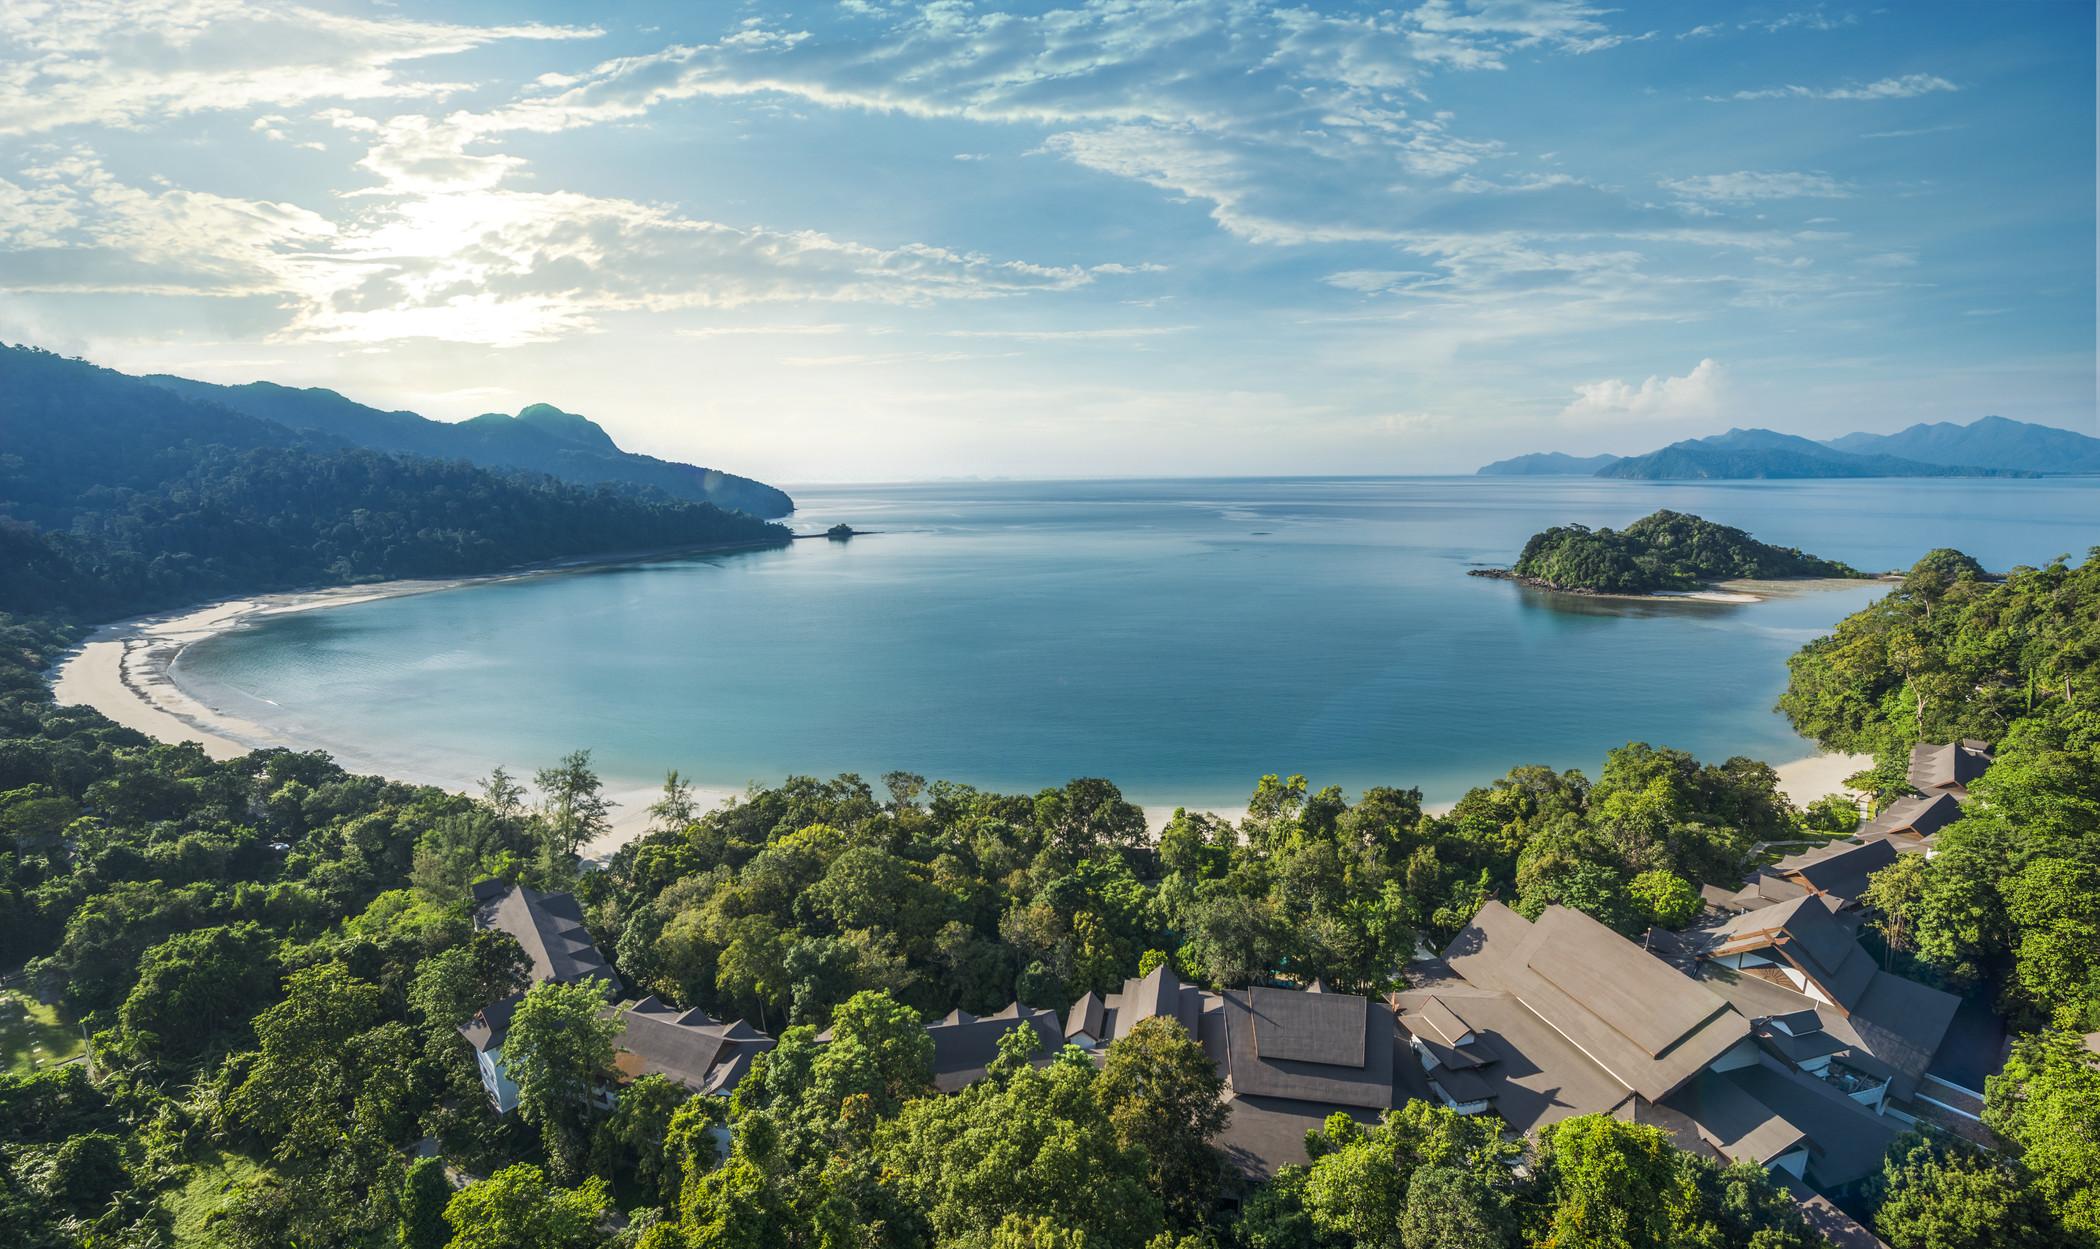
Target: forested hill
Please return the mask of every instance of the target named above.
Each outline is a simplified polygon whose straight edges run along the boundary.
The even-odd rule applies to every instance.
[[[1720,435],[1682,440],[1642,455],[1576,457],[1560,453],[1533,453],[1496,461],[1476,470],[1482,476],[1582,476],[1650,480],[2012,476],[2021,477],[2100,473],[2100,439],[2065,429],[1988,416],[1965,426],[1949,423],[1921,424],[1892,435],[1855,433],[1822,442],[1766,429],[1732,429]]]
[[[1734,578],[1856,577],[1863,574],[1843,564],[1755,540],[1745,531],[1674,511],[1660,510],[1618,531],[1575,525],[1553,527],[1530,538],[1511,572],[1519,579],[1558,589],[1605,593],[1634,594],[1695,587],[1708,582]]]
[[[457,424],[428,419],[413,412],[375,409],[327,389],[299,389],[262,381],[229,387],[164,374],[142,379],[177,394],[305,432],[322,434],[368,450],[462,460],[487,468],[526,470],[576,484],[617,484],[659,491],[673,498],[706,502],[768,518],[785,516],[794,509],[791,497],[774,487],[733,473],[622,451],[600,426],[584,417],[544,403],[530,405],[514,416],[491,412]]]
[[[458,575],[601,553],[785,542],[787,530],[743,513],[604,486],[584,488],[536,475],[494,472],[459,462],[377,454],[181,396],[120,373],[33,349],[0,349],[0,610],[107,616],[178,605],[222,595],[394,578]]]

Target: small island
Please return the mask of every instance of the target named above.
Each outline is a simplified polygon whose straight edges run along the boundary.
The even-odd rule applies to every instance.
[[[1513,569],[1471,569],[1471,575],[1508,579],[1539,588],[1585,594],[1641,596],[1701,589],[1719,581],[1735,579],[1780,580],[1822,578],[1860,579],[1869,576],[1848,565],[1757,541],[1745,531],[1674,511],[1660,510],[1619,530],[1573,525],[1552,527],[1528,539]]]
[[[846,541],[855,536],[856,532],[849,524],[839,523],[828,528],[825,532],[825,536],[831,541]]]

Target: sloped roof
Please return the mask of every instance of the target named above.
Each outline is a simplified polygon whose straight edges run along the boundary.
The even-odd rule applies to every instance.
[[[1526,1133],[1576,1115],[1615,1110],[1631,1096],[1624,1085],[1510,993],[1467,982],[1432,966],[1430,973],[1418,977],[1418,986],[1394,995],[1404,1027],[1432,999],[1443,1002],[1461,1016],[1474,1035],[1473,1043],[1454,1052],[1482,1049],[1494,1058],[1469,1070],[1495,1111],[1516,1133]],[[1397,1057],[1395,1065],[1421,1079],[1420,1065],[1409,1052]],[[1466,1076],[1452,1077],[1464,1086],[1474,1087]],[[1458,1090],[1445,1086],[1455,1099],[1467,1100]],[[1428,1035],[1409,1028],[1420,1041]]]
[[[1068,1011],[1063,1035],[1068,1039],[1083,1035],[1093,1041],[1103,1039],[1106,1011],[1104,999],[1094,991],[1087,991]]]
[[[1245,991],[1247,1017],[1251,1021],[1256,1054],[1265,1059],[1361,1067],[1365,1063],[1367,1003],[1362,996],[1327,992],[1321,987],[1300,991],[1269,987],[1254,987]]]
[[[1723,1074],[1708,1069],[1664,1100],[1663,1104],[1682,1113],[1697,1126],[1700,1136],[1729,1162],[1749,1160],[1763,1164],[1808,1141],[1805,1132]]]
[[[1392,1105],[1395,1032],[1391,1008],[1353,995],[1319,994],[1260,988],[1222,993],[1226,1079],[1237,1095],[1330,1103],[1337,1107],[1388,1108]],[[1333,1030],[1327,1037],[1316,1035],[1322,1026]],[[1273,1039],[1265,1044],[1281,1048],[1265,1049],[1264,1034]]]
[[[1883,833],[1914,833],[1919,836],[1931,836],[1963,815],[1961,802],[1950,793],[1938,792],[1925,797],[1904,797],[1893,802],[1860,830],[1862,834]]]
[[[714,1082],[717,1066],[739,1055],[752,1054],[771,1048],[774,1040],[740,1020],[723,1023],[696,1009],[682,1012],[652,996],[613,1014],[623,1026],[615,1046],[635,1060],[629,1074],[661,1074],[693,1090],[706,1090]]]
[[[1486,903],[1445,952],[1445,962],[1466,981],[1510,994],[1629,1090],[1660,1100],[1748,1034],[1748,1022],[1718,997],[1585,914],[1557,906],[1546,909],[1535,924],[1493,901]]]
[[[1053,1012],[1013,1003],[996,1013],[980,1017],[958,1010],[925,1027],[934,1044],[933,1069],[936,1087],[943,1092],[954,1092],[981,1077],[997,1055],[1000,1039],[1017,1027],[1032,1028],[1038,1036],[1037,1061],[1049,1061],[1065,1043],[1065,1033]]]
[[[1714,928],[1711,955],[1770,950],[1794,965],[1842,1008],[1849,1011],[1861,999],[1879,971],[1870,955],[1859,945],[1852,927],[1836,918],[1836,899],[1813,895],[1733,917]]]
[[[1929,792],[1938,789],[1965,789],[1972,782],[1983,775],[1993,761],[1987,746],[1981,741],[1966,740],[1947,743],[1920,743],[1913,745],[1907,777],[1913,787]]]
[[[1759,1062],[1722,1073],[1724,1078],[1804,1132],[1810,1143],[1809,1177],[1820,1187],[1837,1187],[1855,1182],[1878,1171],[1888,1146],[1899,1133],[1900,1125],[1878,1116],[1821,1079]]]
[[[1764,869],[1767,873],[1792,878],[1814,890],[1849,901],[1858,899],[1865,891],[1868,876],[1893,862],[1898,854],[1895,845],[1884,835],[1857,841],[1843,840],[1783,858]]]
[[[619,980],[587,931],[575,896],[567,893],[547,893],[493,879],[473,885],[473,919],[477,928],[507,932],[517,941],[529,960],[532,983],[571,983],[591,978],[600,978],[617,989]]]

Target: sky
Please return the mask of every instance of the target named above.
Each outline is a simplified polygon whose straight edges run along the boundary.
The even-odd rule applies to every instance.
[[[2095,5],[2075,2],[1847,4],[1446,0],[1311,5],[1212,0],[1046,4],[360,3],[355,0],[0,0],[0,335],[132,371],[334,388],[360,401],[451,420],[545,401],[596,418],[625,447],[785,482],[1228,473],[1444,473],[1528,450],[1633,452],[1743,424],[1823,437],[1994,414],[2095,432]]]

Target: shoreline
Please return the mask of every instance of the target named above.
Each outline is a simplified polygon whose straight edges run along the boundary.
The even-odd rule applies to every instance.
[[[1664,590],[1644,592],[1610,592],[1558,585],[1538,578],[1522,576],[1506,568],[1469,568],[1466,575],[1508,582],[1533,590],[1593,599],[1656,603],[1683,602],[1729,604],[1751,604],[1782,595],[1857,587],[1863,583],[1889,580],[1885,573],[1860,577],[1734,578],[1712,582],[1691,590]]]
[[[723,547],[599,557],[463,577],[401,580],[240,597],[112,622],[99,627],[47,671],[55,701],[62,705],[87,705],[121,725],[164,743],[197,742],[210,758],[226,761],[258,749],[325,750],[345,770],[468,794],[477,794],[480,778],[443,771],[425,771],[390,760],[302,741],[206,703],[174,680],[171,668],[190,645],[281,615],[469,587],[626,566],[647,561],[772,547]],[[1781,792],[1797,807],[1845,790],[1843,778],[1872,765],[1870,756],[1824,753],[1775,764]],[[649,805],[661,794],[659,785],[608,777],[605,794],[616,803],[608,832],[581,848],[586,860],[601,860],[647,830]],[[1752,587],[1777,593],[1856,585],[1856,581],[1820,579],[1808,582],[1740,582],[1740,596],[1703,600],[1690,595],[1593,597],[1734,602],[1763,601],[1747,592]],[[1201,804],[1142,804],[1148,829],[1155,837],[1180,807],[1237,822],[1246,811]],[[708,811],[745,796],[751,787],[716,784],[692,787],[698,809]],[[1444,815],[1455,805],[1455,800],[1423,804],[1426,814]]]

